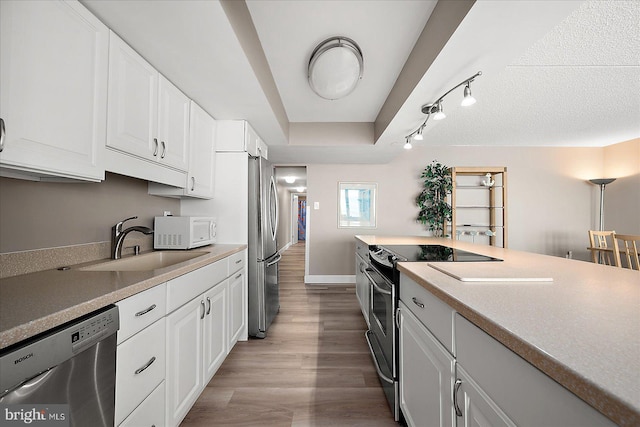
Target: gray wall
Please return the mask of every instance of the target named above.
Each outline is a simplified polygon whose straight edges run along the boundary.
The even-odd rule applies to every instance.
[[[508,170],[508,206],[509,248],[564,257],[567,251],[572,251],[574,258],[588,260],[588,230],[597,228],[598,218],[599,189],[585,180],[605,175],[605,154],[608,148],[508,147],[423,147],[403,153],[390,163],[382,165],[309,165],[307,169],[308,187],[308,215],[309,275],[352,275],[354,262],[354,236],[358,234],[401,235],[429,235],[424,227],[414,221],[418,210],[413,201],[421,188],[420,173],[434,158],[449,166],[506,166]],[[607,213],[615,211],[619,216],[615,225],[607,221],[608,226],[614,226],[618,232],[640,234],[637,216],[640,193],[640,156],[636,155],[640,139],[620,145],[625,155],[618,155],[615,164],[626,163],[631,175],[607,187]],[[337,229],[337,183],[341,182],[378,182],[377,229]],[[625,191],[623,197],[617,196],[614,184]],[[313,210],[314,202],[320,202],[320,209]]]
[[[175,215],[179,214],[179,200],[147,195],[147,181],[107,173],[106,180],[100,183],[60,183],[36,182],[7,178],[0,178],[0,253],[4,253],[98,242],[110,241],[111,227],[117,222],[125,218],[137,215],[139,219],[130,223],[153,227],[153,217],[162,215],[166,209]]]

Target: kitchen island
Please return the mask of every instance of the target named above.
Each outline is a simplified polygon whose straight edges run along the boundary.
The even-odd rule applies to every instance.
[[[82,316],[185,274],[213,263],[245,249],[247,245],[230,245],[216,244],[195,249],[206,254],[168,267],[145,271],[87,271],[81,269],[110,260],[97,261],[79,264],[63,269],[52,269],[0,279],[0,350]]]
[[[356,236],[358,240],[368,245],[403,245],[438,244],[503,259],[500,263],[474,263],[478,276],[485,281],[461,281],[453,276],[463,270],[437,263],[419,262],[397,264],[401,273],[421,286],[494,339],[619,425],[640,425],[640,273],[614,267],[451,240],[422,237]],[[551,281],[525,281],[537,278]],[[497,280],[490,281],[492,273]]]

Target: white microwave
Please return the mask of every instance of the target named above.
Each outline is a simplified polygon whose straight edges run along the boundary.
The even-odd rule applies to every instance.
[[[154,232],[154,249],[190,249],[215,243],[216,233],[216,223],[214,218],[210,217],[180,216],[162,216],[155,217]]]

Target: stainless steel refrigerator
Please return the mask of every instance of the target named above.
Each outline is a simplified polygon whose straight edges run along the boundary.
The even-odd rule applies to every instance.
[[[278,224],[278,198],[273,166],[264,158],[249,156],[249,205],[248,280],[248,332],[251,337],[265,338],[268,329],[279,310],[278,263],[281,257],[277,250],[276,239]]]

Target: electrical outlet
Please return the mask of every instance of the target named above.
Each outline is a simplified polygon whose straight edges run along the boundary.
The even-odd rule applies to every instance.
[[[319,202],[314,202],[314,210],[318,210],[320,209],[320,205]]]

